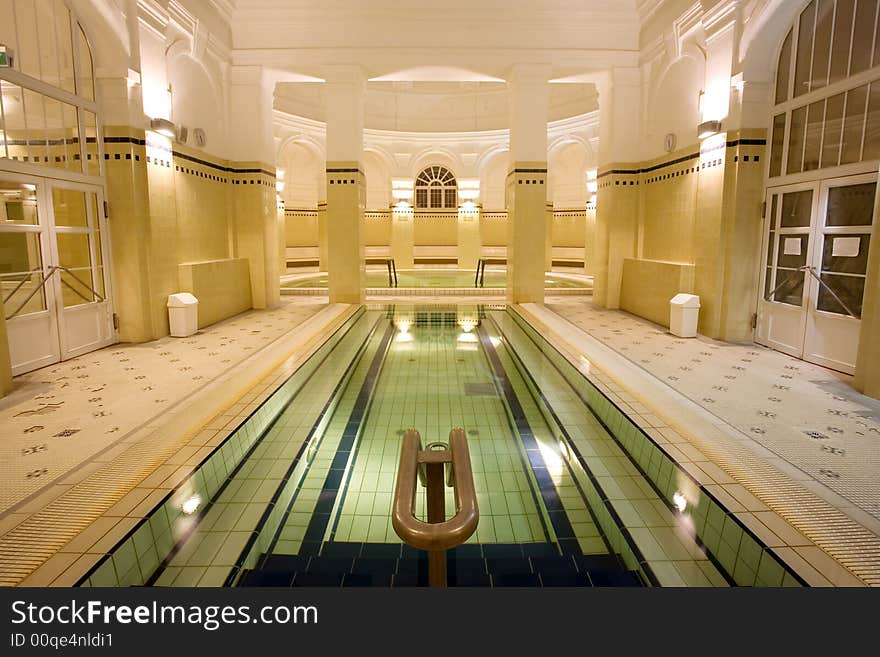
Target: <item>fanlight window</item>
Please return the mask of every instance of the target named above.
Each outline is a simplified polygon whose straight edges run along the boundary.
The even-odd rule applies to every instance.
[[[99,122],[95,97],[92,54],[84,32],[75,14],[64,0],[0,0],[0,43],[5,47],[4,66],[0,67],[0,158],[58,168],[90,175],[100,175]]]
[[[415,188],[415,208],[457,208],[457,183],[453,174],[443,166],[431,166],[422,171],[416,179]]]
[[[811,0],[803,10],[783,43],[778,61],[769,173],[771,178],[860,162],[880,159],[880,27],[877,0]]]

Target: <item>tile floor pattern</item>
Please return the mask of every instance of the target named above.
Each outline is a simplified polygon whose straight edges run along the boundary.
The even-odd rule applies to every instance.
[[[548,298],[547,307],[754,440],[876,518],[880,518],[880,402],[859,394],[848,385],[846,376],[758,345],[737,345],[704,338],[680,339],[670,334],[662,327],[620,311],[603,309],[586,300]]]
[[[314,315],[326,302],[322,298],[282,299],[281,307],[270,310],[254,310],[208,327],[189,338],[166,338],[142,344],[119,344],[17,377],[15,392],[0,400],[0,512],[7,511],[74,468],[113,446],[150,419]]]

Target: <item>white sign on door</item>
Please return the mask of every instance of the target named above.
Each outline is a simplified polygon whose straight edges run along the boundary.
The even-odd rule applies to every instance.
[[[834,237],[832,243],[832,256],[839,257],[855,257],[859,256],[861,239],[860,237]]]
[[[786,237],[784,240],[784,249],[783,254],[786,255],[801,256],[801,247],[802,241],[800,237],[792,238]]]

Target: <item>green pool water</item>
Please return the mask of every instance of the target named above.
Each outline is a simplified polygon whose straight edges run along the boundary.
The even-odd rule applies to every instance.
[[[399,270],[398,275],[398,288],[451,288],[474,287],[475,272],[471,270]],[[317,273],[313,275],[282,283],[283,288],[328,288],[328,277],[326,273]],[[586,279],[578,280],[549,273],[545,275],[545,288],[586,288],[591,287]],[[366,286],[372,288],[384,288],[389,286],[387,270],[368,270],[366,276]],[[491,288],[505,288],[507,281],[506,272],[486,270],[482,287]]]

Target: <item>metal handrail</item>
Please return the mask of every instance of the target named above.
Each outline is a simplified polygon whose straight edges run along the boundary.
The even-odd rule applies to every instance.
[[[22,279],[14,289],[3,300],[4,305],[8,302],[23,285],[30,280],[30,275],[37,273],[42,271],[42,267],[34,269],[25,272],[17,272],[23,274],[27,273],[27,277]]]
[[[104,297],[81,279],[72,271],[68,268],[61,266],[52,266],[56,269],[67,273],[79,283],[93,294],[98,299],[97,303],[101,303],[105,301]],[[65,285],[84,300],[90,303],[95,302],[94,298],[90,299],[77,290],[62,278],[61,279],[61,283]]]
[[[847,313],[851,318],[859,319],[855,314],[843,301],[826,282],[822,280],[820,276],[815,271],[814,267],[805,265],[799,268],[810,273],[819,283],[822,286],[828,291]]]
[[[47,281],[55,272],[54,268],[51,265],[48,272],[43,277],[40,282],[13,312],[5,318],[7,321],[15,317],[27,304],[36,293],[44,287]]]
[[[94,295],[91,300],[75,288],[61,277],[61,283],[67,287],[84,300],[89,303],[96,302],[94,297],[97,297],[97,303],[101,303],[106,300],[103,296],[82,280],[72,271],[66,267],[55,265],[50,265],[47,272],[43,277],[39,283],[16,309],[4,319],[9,320],[13,318],[22,310],[38,291],[44,287],[49,278],[58,271],[64,271]],[[18,290],[27,279],[24,280],[16,288],[13,293]],[[28,273],[34,273],[41,270],[37,269]]]
[[[463,543],[475,532],[479,519],[479,513],[466,435],[462,428],[451,429],[449,436],[449,449],[439,450],[434,449],[422,450],[420,433],[411,427],[404,432],[392,511],[392,525],[400,538],[409,545],[429,552],[429,583],[433,586],[446,586],[446,550]],[[419,470],[424,465],[427,494],[428,522],[418,519],[415,515]],[[445,519],[445,502],[444,469],[449,463],[455,475],[451,479],[457,513],[449,520]]]
[[[787,277],[765,296],[765,300],[775,302],[775,293],[781,288],[789,282],[795,274],[791,273],[786,276]],[[800,269],[797,270],[800,271]]]
[[[796,272],[807,272],[817,280],[821,286],[825,288],[834,298],[846,312],[850,317],[858,319],[857,315],[851,310],[835,292],[815,271],[814,266],[804,265],[797,268]],[[775,293],[790,281],[795,274],[791,272],[786,278],[765,296],[765,300],[775,302]]]
[[[485,268],[487,264],[500,264],[507,265],[507,258],[479,258],[475,275],[474,287],[484,287]]]
[[[379,258],[369,258],[365,258],[365,264],[385,264],[388,274],[388,283],[389,287],[398,287],[398,283],[395,259]]]

